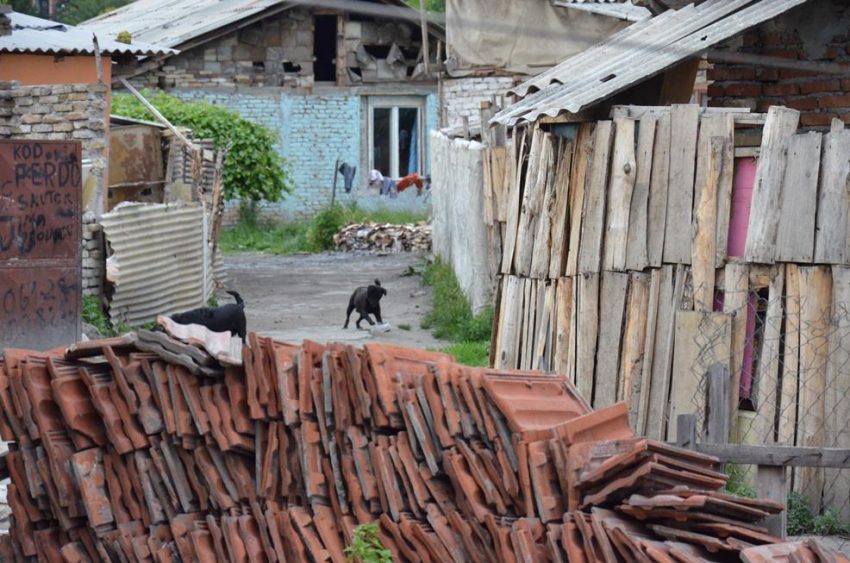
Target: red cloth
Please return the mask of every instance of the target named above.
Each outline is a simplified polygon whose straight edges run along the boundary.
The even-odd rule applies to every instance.
[[[414,185],[418,188],[416,189],[421,192],[423,185],[423,180],[417,173],[413,173],[401,178],[397,183],[397,191],[401,192],[410,187]]]

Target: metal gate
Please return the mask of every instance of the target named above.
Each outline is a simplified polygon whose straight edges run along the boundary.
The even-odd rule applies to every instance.
[[[24,140],[15,141],[3,140],[0,144],[0,347],[22,347],[34,349],[46,349],[68,344],[79,340],[81,329],[81,212],[82,186],[81,146],[79,142]]]

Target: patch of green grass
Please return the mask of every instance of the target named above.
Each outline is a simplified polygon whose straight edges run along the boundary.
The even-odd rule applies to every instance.
[[[83,321],[95,327],[101,335],[108,336],[112,331],[110,323],[98,297],[89,295],[83,296]]]
[[[406,323],[401,323],[403,324],[399,324],[398,327],[400,330],[409,331],[412,329],[411,325]]]
[[[754,499],[757,495],[755,489],[745,480],[745,472],[740,466],[733,464],[727,464],[725,470],[729,478],[726,485],[726,492],[740,496]]]
[[[477,315],[473,314],[468,300],[463,293],[450,266],[438,260],[425,266],[422,276],[423,283],[433,287],[433,303],[431,311],[422,319],[421,328],[430,329],[436,338],[447,340],[452,343],[445,351],[453,355],[462,364],[474,366],[486,366],[489,362],[489,351],[493,317],[493,309],[489,306]]]
[[[287,222],[277,222],[258,218],[256,209],[248,204],[240,209],[240,223],[221,232],[219,240],[219,248],[226,254],[251,251],[282,255],[287,255],[308,252],[320,252],[334,249],[333,237],[345,226],[356,223],[380,223],[399,224],[420,222],[426,219],[425,215],[407,211],[385,210],[367,211],[354,205],[346,206],[338,204],[324,208],[309,221]]]

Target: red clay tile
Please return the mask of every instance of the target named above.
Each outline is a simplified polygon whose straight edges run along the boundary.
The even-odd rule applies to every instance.
[[[253,426],[247,401],[247,392],[244,375],[241,369],[231,367],[227,367],[225,371],[224,381],[227,388],[227,393],[229,400],[228,404],[231,406],[232,417],[236,431],[245,434],[253,434]]]
[[[568,445],[585,442],[592,442],[608,440],[622,440],[635,437],[629,425],[628,412],[626,404],[622,402],[573,419],[569,421],[554,427],[553,431],[554,435],[566,441]]]
[[[232,516],[223,516],[221,519],[221,526],[230,561],[234,563],[250,563],[248,552],[242,538],[239,528],[238,517]]]
[[[88,519],[89,525],[96,529],[113,524],[114,519],[106,487],[106,481],[103,466],[103,452],[98,448],[93,448],[74,454],[71,458],[71,465],[73,469]]]

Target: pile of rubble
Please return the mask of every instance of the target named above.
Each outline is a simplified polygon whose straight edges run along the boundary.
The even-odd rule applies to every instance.
[[[336,248],[345,251],[383,251],[390,252],[431,251],[431,240],[432,227],[427,223],[423,222],[416,224],[354,224],[344,227],[334,238]]]
[[[807,561],[838,560],[814,544],[782,544],[758,523],[783,508],[769,501],[733,497],[721,492],[727,479],[714,458],[633,436],[624,404],[593,412],[567,380],[537,373],[462,367],[447,355],[388,345],[285,344],[251,334],[247,346],[196,327],[165,326],[169,333],[139,333],[42,353],[6,349],[0,372],[0,437],[16,442],[7,457],[13,518],[11,534],[0,539],[1,560],[170,562],[175,561],[343,561],[357,525],[377,521],[381,541],[396,561],[428,562],[549,561],[714,561],[737,557],[756,562],[784,552]]]

